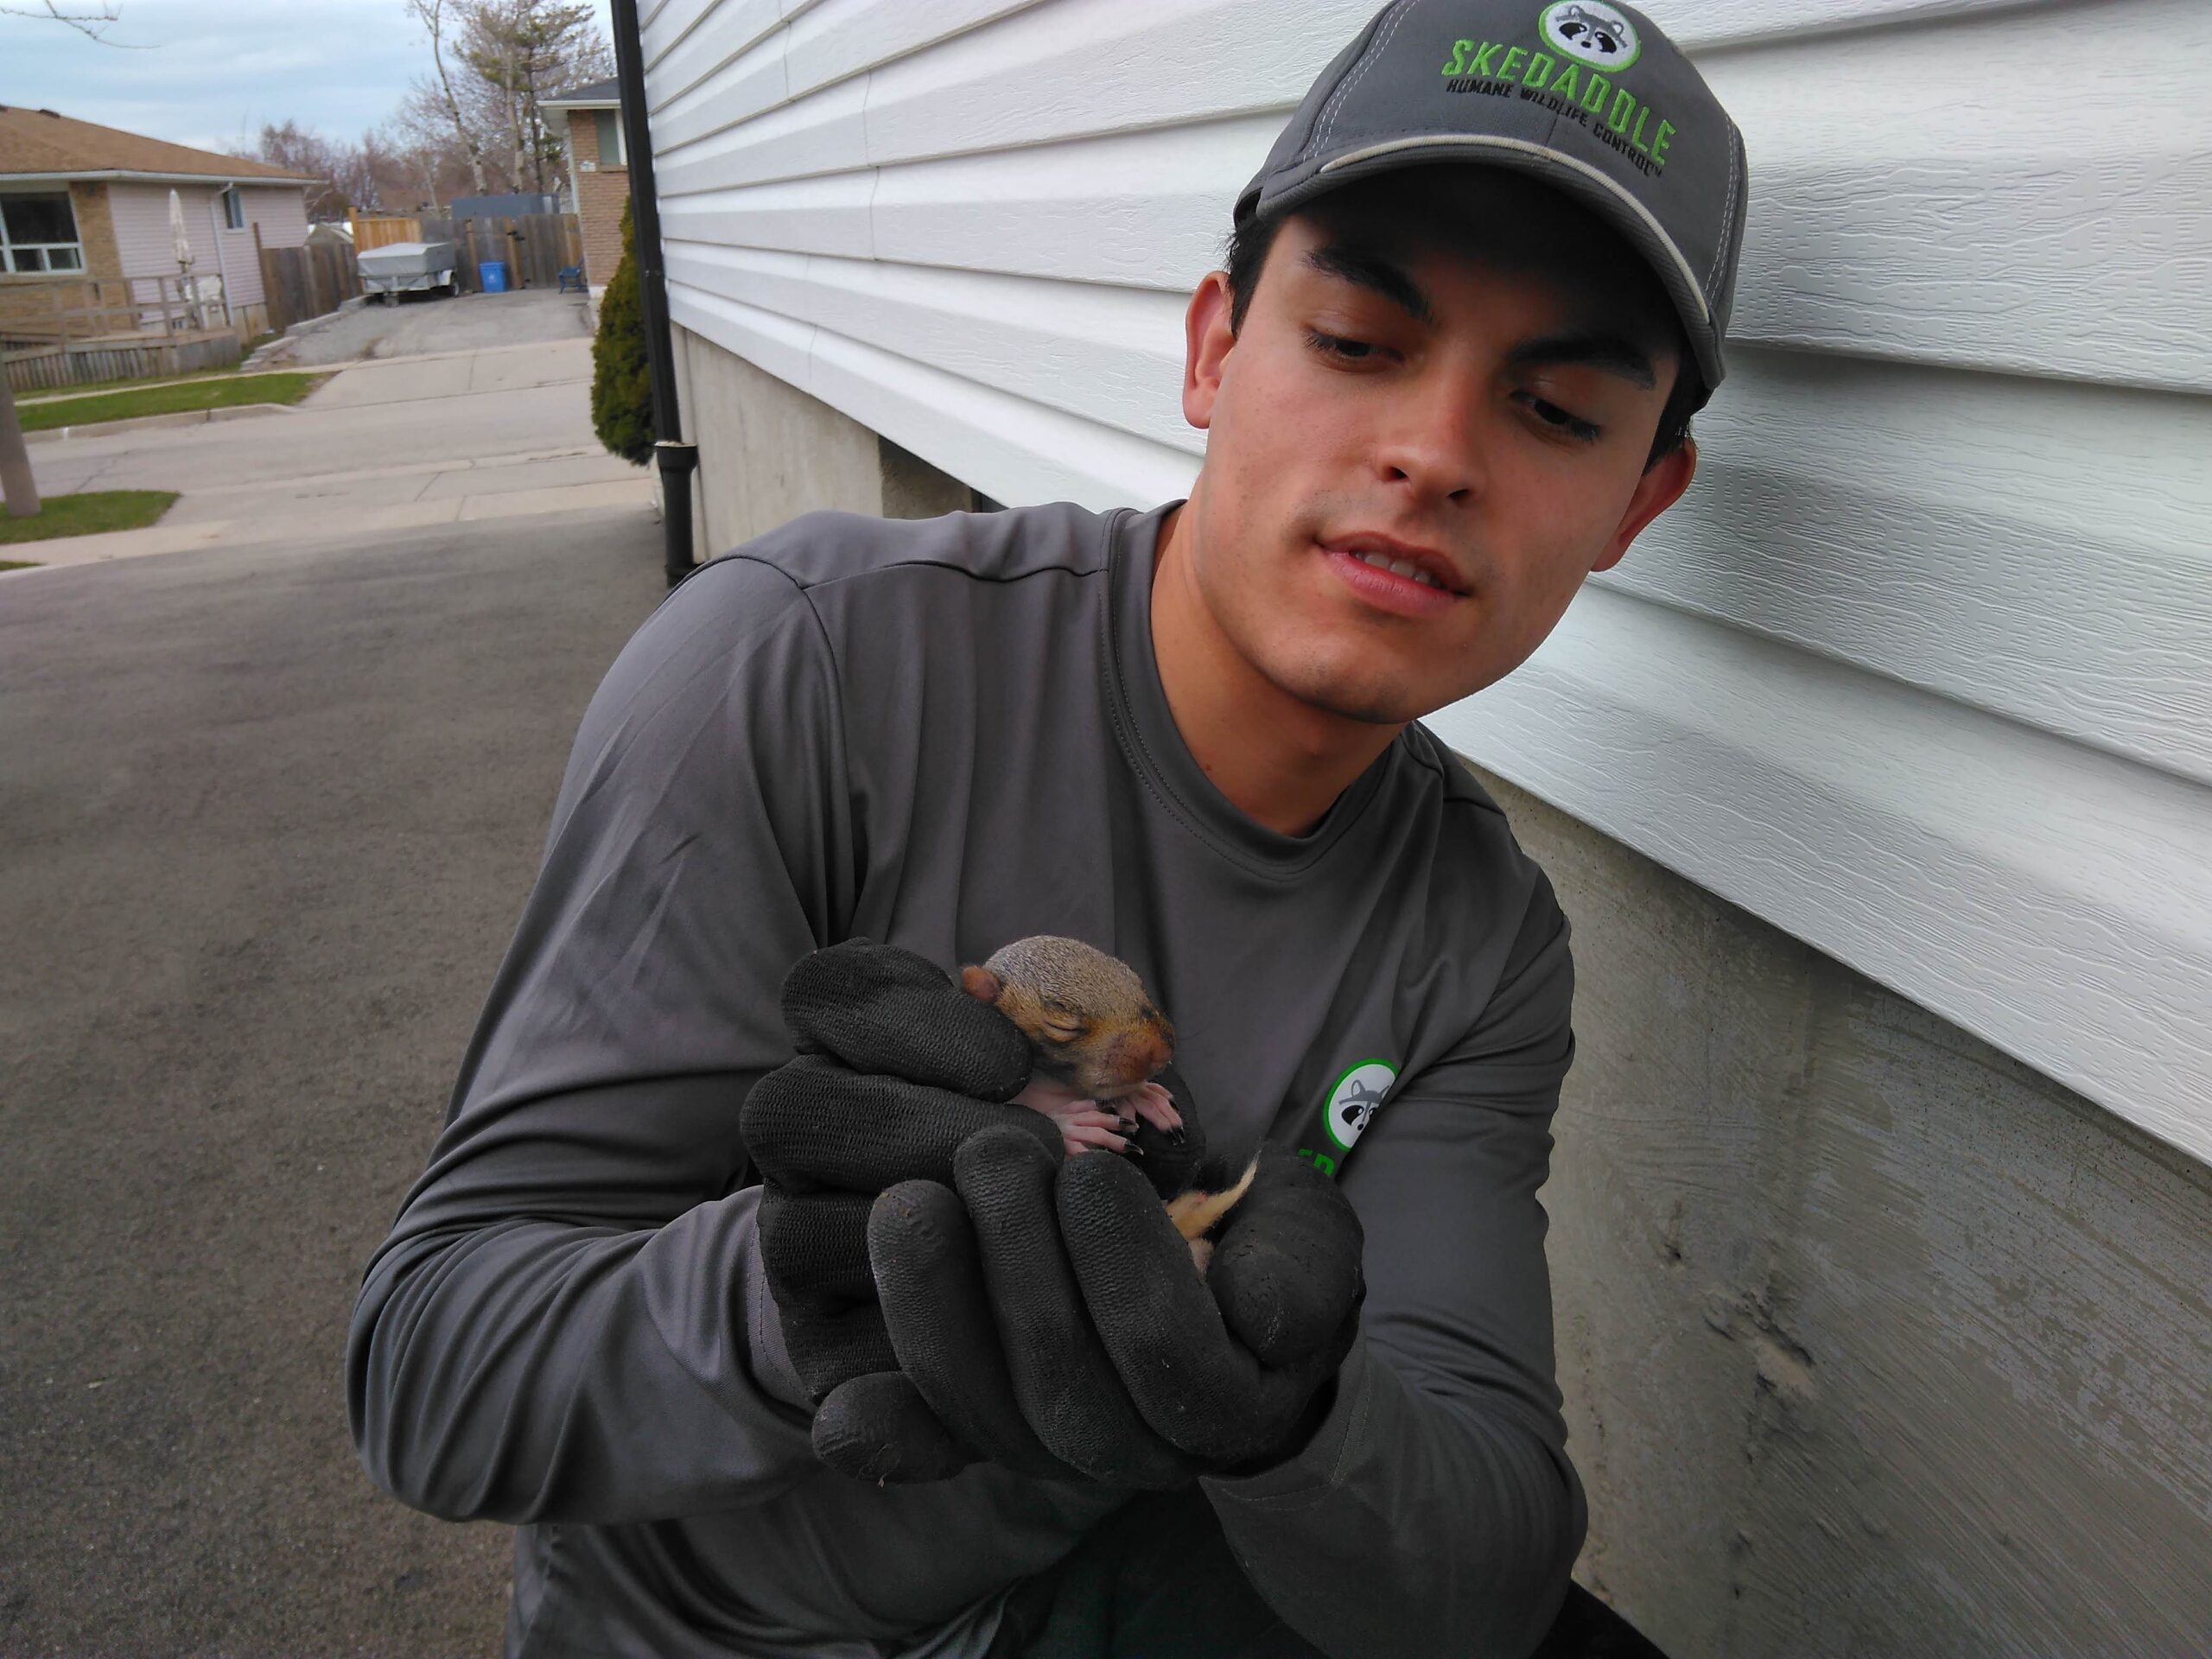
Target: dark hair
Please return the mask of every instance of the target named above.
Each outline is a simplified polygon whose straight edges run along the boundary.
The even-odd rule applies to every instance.
[[[1232,229],[1224,264],[1231,296],[1231,334],[1239,331],[1257,285],[1268,251],[1290,213],[1281,211],[1254,215]],[[1674,329],[1678,372],[1660,417],[1645,467],[1646,471],[1682,445],[1688,435],[1691,417],[1707,400],[1707,389],[1678,321]]]

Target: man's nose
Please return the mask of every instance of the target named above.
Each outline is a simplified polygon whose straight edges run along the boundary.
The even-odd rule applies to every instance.
[[[1481,498],[1488,480],[1482,387],[1475,374],[1440,365],[1412,382],[1395,404],[1388,427],[1376,453],[1376,466],[1387,484],[1404,486],[1421,505],[1465,505]]]

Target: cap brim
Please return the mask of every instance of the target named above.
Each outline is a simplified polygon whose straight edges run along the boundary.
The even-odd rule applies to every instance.
[[[1351,181],[1425,162],[1446,162],[1495,167],[1533,176],[1554,186],[1593,210],[1629,242],[1658,277],[1680,319],[1708,396],[1726,374],[1719,339],[1706,296],[1686,257],[1642,203],[1601,171],[1578,159],[1524,139],[1495,135],[1434,134],[1401,138],[1348,151],[1281,190],[1246,197],[1238,206],[1253,213],[1289,210]]]

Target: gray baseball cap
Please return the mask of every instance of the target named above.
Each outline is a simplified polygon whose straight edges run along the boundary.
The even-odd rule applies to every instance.
[[[1234,219],[1296,207],[1346,181],[1409,165],[1458,160],[1530,174],[1575,198],[1617,229],[1651,266],[1677,310],[1708,391],[1724,378],[1721,342],[1732,302],[1748,188],[1742,136],[1693,66],[1640,11],[1611,0],[1390,0],[1314,82],[1258,173],[1236,200]]]

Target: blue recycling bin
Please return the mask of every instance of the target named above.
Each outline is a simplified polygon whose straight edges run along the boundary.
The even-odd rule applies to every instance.
[[[507,292],[507,267],[504,261],[484,261],[480,263],[480,270],[482,291],[488,294]]]

